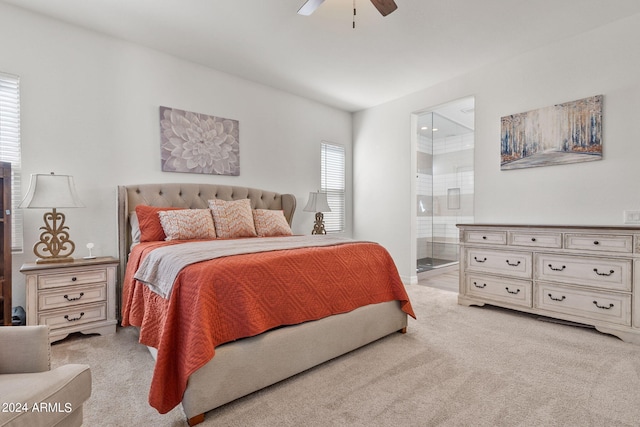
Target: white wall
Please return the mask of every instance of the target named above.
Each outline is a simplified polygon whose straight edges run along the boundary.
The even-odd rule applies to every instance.
[[[389,249],[405,282],[415,280],[415,260],[412,235],[413,210],[410,188],[416,170],[412,160],[410,114],[414,112],[468,96],[475,96],[475,223],[505,223],[621,225],[624,209],[640,209],[640,129],[637,125],[640,104],[640,15],[635,15],[592,31],[521,55],[501,63],[488,66],[442,84],[358,113],[354,114],[354,237],[376,240]],[[500,172],[500,117],[599,94],[604,94],[603,161],[508,171]],[[370,209],[372,199],[384,200],[385,209]]]
[[[94,255],[117,255],[116,202],[116,185],[159,182],[202,182],[246,186],[296,194],[298,207],[293,224],[294,233],[310,233],[314,215],[302,211],[309,192],[320,188],[320,141],[325,140],[345,144],[350,162],[352,129],[351,114],[147,49],[29,13],[0,3],[0,38],[3,42],[0,58],[0,70],[21,76],[21,115],[24,195],[30,173],[54,173],[74,175],[80,197],[87,208],[65,210],[71,235],[77,246],[75,257],[85,256],[87,242],[95,242]],[[240,177],[169,173],[160,172],[159,109],[160,105],[240,120]],[[20,266],[35,259],[30,247],[37,239],[44,211],[25,211],[25,254],[14,254],[13,305],[24,305],[24,280],[19,271]],[[347,215],[347,235],[351,232],[351,216]],[[350,196],[348,191],[347,208],[350,213]]]

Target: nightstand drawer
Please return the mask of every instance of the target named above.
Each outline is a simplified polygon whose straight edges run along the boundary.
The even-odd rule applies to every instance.
[[[565,247],[568,249],[576,249],[602,252],[603,251],[611,252],[630,253],[633,251],[633,237],[630,235],[624,235],[616,236],[592,234],[565,234]]]
[[[63,328],[97,321],[106,320],[107,316],[107,305],[105,301],[104,303],[84,305],[76,306],[76,307],[50,311],[39,313],[38,320],[38,324],[43,324],[47,325],[52,329]]]
[[[545,283],[537,283],[537,291],[536,306],[541,309],[609,322],[631,326],[631,295],[614,293],[601,292]]]
[[[107,300],[107,283],[101,283],[103,284],[68,287],[63,289],[56,289],[52,291],[44,291],[38,294],[38,309],[42,311],[52,309],[75,306],[80,304],[84,304],[105,301]]]
[[[38,278],[38,289],[45,289],[73,285],[92,283],[107,282],[107,272],[106,268],[94,268],[90,270],[81,270],[57,274],[41,274]]]
[[[507,241],[507,233],[504,231],[484,231],[481,230],[477,231],[469,231],[465,232],[465,242],[470,243],[495,244],[498,245],[506,245]]]

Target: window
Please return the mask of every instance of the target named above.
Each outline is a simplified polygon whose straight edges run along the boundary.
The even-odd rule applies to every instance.
[[[23,238],[22,234],[23,222],[23,218],[22,211],[17,208],[21,200],[21,161],[20,138],[20,110],[19,87],[19,77],[7,74],[0,73],[0,161],[9,162],[12,166],[12,251],[22,251],[23,245]]]
[[[331,212],[324,213],[325,228],[327,232],[342,232],[345,228],[345,147],[327,142],[321,142],[321,190],[327,193],[327,199]]]

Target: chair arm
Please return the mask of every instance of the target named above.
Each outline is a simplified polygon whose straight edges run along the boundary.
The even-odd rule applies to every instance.
[[[50,356],[49,327],[42,325],[36,326],[12,326],[0,327],[0,374],[27,373],[33,373],[46,371],[50,370]]]

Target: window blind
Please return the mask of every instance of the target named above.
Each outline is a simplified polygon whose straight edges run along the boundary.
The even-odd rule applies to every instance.
[[[0,73],[0,161],[9,162],[12,166],[12,182],[11,186],[12,212],[12,251],[23,251],[23,238],[22,234],[23,224],[23,215],[21,210],[17,208],[21,200],[21,159],[20,136],[20,108],[19,77],[10,74]]]
[[[345,148],[340,145],[325,142],[321,142],[321,191],[326,192],[328,202],[331,212],[324,213],[325,228],[327,232],[340,232],[344,231],[345,225]]]

